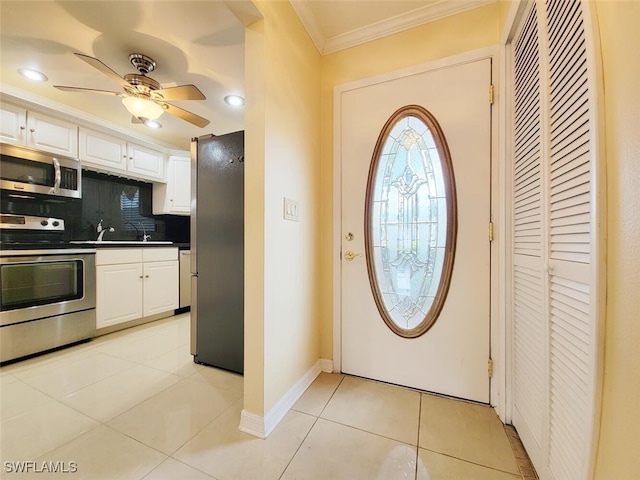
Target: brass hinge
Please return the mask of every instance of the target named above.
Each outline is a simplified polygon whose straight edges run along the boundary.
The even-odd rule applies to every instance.
[[[489,100],[491,106],[494,102],[494,86],[492,83],[489,88]]]
[[[491,243],[494,239],[494,227],[493,222],[490,222],[489,225],[489,240]]]
[[[492,378],[493,374],[493,361],[490,357],[488,360],[488,377],[491,378]]]

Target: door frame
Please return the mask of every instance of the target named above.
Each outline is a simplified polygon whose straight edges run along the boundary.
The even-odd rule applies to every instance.
[[[490,280],[490,355],[493,362],[493,374],[490,381],[490,404],[495,407],[500,418],[505,423],[506,399],[506,356],[507,342],[505,298],[505,282],[504,267],[506,259],[505,242],[505,228],[499,228],[505,224],[505,172],[504,151],[500,149],[499,138],[499,131],[504,122],[504,116],[500,101],[501,81],[501,62],[499,45],[464,53],[338,85],[334,87],[333,168],[333,212],[332,269],[333,371],[338,372],[342,371],[342,328],[341,229],[342,202],[341,193],[342,176],[341,139],[341,126],[342,94],[351,90],[427,72],[485,59],[492,59],[492,81],[495,93],[493,107],[491,111],[491,160],[490,213],[494,228],[494,238],[490,245],[491,267]]]

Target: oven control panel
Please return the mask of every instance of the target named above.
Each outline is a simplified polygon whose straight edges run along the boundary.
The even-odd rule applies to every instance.
[[[24,230],[41,231],[43,230],[64,231],[64,220],[54,218],[12,214],[0,214],[0,229],[13,229]]]

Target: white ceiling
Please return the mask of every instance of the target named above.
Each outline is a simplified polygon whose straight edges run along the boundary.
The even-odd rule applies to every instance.
[[[0,0],[0,85],[4,100],[17,96],[62,109],[97,117],[119,129],[125,129],[165,144],[187,149],[191,137],[211,133],[220,134],[243,129],[243,110],[226,105],[222,98],[231,93],[244,95],[244,28],[237,15],[246,23],[243,13],[256,14],[250,2],[239,0],[187,0],[137,1],[133,0],[53,1]],[[325,54],[496,0],[290,0],[320,52]],[[206,118],[211,122],[207,127],[199,128],[166,113],[159,118],[162,129],[152,130],[142,125],[134,125],[118,97],[60,91],[53,84],[119,91],[119,85],[75,56],[74,51],[97,58],[121,75],[136,72],[128,59],[129,53],[143,53],[157,61],[157,69],[148,75],[166,87],[184,84],[195,84],[208,98],[203,101],[177,101],[172,103]],[[17,73],[18,68],[34,68],[48,76],[46,83],[28,82]]]

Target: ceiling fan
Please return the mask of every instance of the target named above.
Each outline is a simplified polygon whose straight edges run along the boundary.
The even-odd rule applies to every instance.
[[[163,88],[159,82],[146,75],[156,69],[156,61],[140,53],[133,53],[129,55],[129,60],[139,73],[126,74],[123,78],[101,61],[96,58],[75,52],[76,56],[101,72],[122,86],[125,92],[118,92],[77,87],[55,85],[54,87],[63,91],[91,93],[116,96],[121,97],[124,105],[132,115],[132,123],[147,123],[156,119],[165,112],[172,114],[199,127],[203,127],[209,124],[209,120],[169,103],[169,101],[192,100],[203,100],[207,98],[195,85],[185,85]]]

